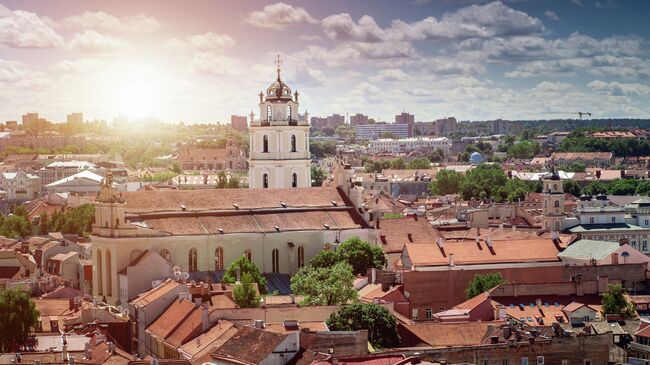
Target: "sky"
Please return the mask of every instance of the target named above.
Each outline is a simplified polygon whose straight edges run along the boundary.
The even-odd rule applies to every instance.
[[[51,121],[63,121],[69,112],[83,112],[86,120],[101,119],[110,121],[118,115],[188,123],[229,122],[231,115],[259,114],[257,95],[276,79],[274,60],[279,53],[283,59],[282,79],[300,94],[300,113],[308,111],[311,116],[363,113],[380,120],[393,121],[395,115],[407,110],[420,122],[453,116],[460,120],[576,118],[578,112],[591,112],[593,118],[650,118],[650,1],[636,0],[471,1],[467,0],[343,0],[270,2],[254,1],[192,1],[0,0],[0,120],[19,120],[25,112],[36,112]]]

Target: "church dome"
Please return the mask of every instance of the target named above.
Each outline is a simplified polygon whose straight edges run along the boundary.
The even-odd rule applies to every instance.
[[[470,155],[469,159],[470,163],[475,164],[480,164],[483,160],[483,158],[480,153],[476,152],[474,152]]]
[[[291,101],[292,99],[291,89],[281,79],[281,67],[282,61],[278,54],[278,59],[276,60],[277,72],[277,77],[276,81],[269,86],[266,91],[266,99],[270,101]]]

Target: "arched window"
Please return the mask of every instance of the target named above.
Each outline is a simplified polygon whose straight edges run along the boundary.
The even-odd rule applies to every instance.
[[[304,267],[304,248],[303,246],[299,246],[298,249],[298,268],[300,268]]]
[[[97,249],[97,291],[98,295],[103,295],[103,266],[101,249]]]
[[[161,249],[159,253],[161,257],[162,257],[168,261],[172,262],[171,261],[171,257],[170,252],[166,249]]]
[[[277,249],[273,249],[272,252],[272,272],[274,273],[278,273],[279,271],[279,250]]]
[[[560,222],[556,221],[555,224],[555,231],[559,231],[560,229]]]
[[[560,207],[560,203],[559,200],[555,200],[554,202],[554,206],[555,208],[559,208]]]
[[[297,187],[298,183],[297,179],[297,175],[298,174],[294,173],[292,175],[292,187]]]
[[[291,152],[297,152],[296,137],[297,136],[293,135],[291,137]]]
[[[263,185],[263,188],[268,188],[268,174],[264,173],[262,177],[263,183],[262,181]]]
[[[224,266],[223,252],[223,248],[221,247],[217,247],[215,251],[215,270],[223,270]]]
[[[292,117],[292,109],[290,105],[288,105],[287,108],[287,121],[291,121]]]
[[[189,252],[189,258],[188,256],[189,266],[188,271],[197,271],[198,265],[198,256],[196,248],[191,248]]]
[[[245,257],[250,261],[252,261],[252,255],[251,250],[247,249],[244,252],[244,257]]]
[[[108,248],[106,251],[106,273],[107,285],[106,292],[108,296],[112,296],[112,261],[111,252]]]
[[[270,105],[267,105],[267,121],[270,122],[272,117],[272,109]]]
[[[263,153],[268,153],[269,151],[269,149],[268,136],[264,135],[263,138]]]
[[[548,207],[548,202],[546,199],[544,202],[544,206],[545,208]]]

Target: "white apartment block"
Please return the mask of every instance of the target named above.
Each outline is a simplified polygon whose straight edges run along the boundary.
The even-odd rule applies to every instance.
[[[370,152],[373,154],[384,152],[399,153],[403,153],[418,150],[434,151],[439,148],[443,151],[446,156],[449,155],[452,141],[445,137],[439,138],[416,138],[394,139],[379,139],[371,141],[370,146]]]
[[[38,176],[27,173],[23,171],[19,171],[17,172],[8,172],[0,173],[0,189],[6,192],[6,199],[9,201],[25,201],[33,199],[37,197],[41,188],[40,178]]]

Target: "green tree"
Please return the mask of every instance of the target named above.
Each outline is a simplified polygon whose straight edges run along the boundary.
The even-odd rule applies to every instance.
[[[368,329],[368,340],[375,348],[391,348],[399,346],[400,340],[395,319],[387,309],[377,304],[365,303],[353,303],[355,304],[346,305],[330,315],[326,322],[331,331],[352,331]]]
[[[642,195],[646,196],[650,195],[650,181],[648,180],[644,180],[646,181],[641,181],[637,184],[637,188],[635,194],[638,195]]]
[[[28,216],[29,214],[26,209],[25,206],[21,205],[19,205],[14,207],[12,214],[23,218],[28,220]]]
[[[584,194],[594,196],[600,194],[607,194],[608,190],[606,184],[600,181],[594,181],[585,186],[582,190]]]
[[[604,314],[620,314],[627,319],[631,319],[636,317],[636,310],[634,304],[628,301],[625,295],[625,290],[621,284],[610,284],[607,289],[602,298],[602,310]]]
[[[237,271],[238,269],[242,279],[244,274],[249,274],[251,277],[253,282],[257,283],[260,294],[267,294],[267,288],[266,290],[267,283],[266,279],[261,273],[256,265],[244,256],[241,256],[230,264],[228,268],[225,272],[222,280],[225,283],[234,284],[237,280]]]
[[[330,267],[336,264],[339,260],[338,256],[335,250],[329,249],[324,249],[326,250],[321,250],[318,254],[311,259],[310,264],[312,267],[319,268]]]
[[[311,167],[311,179],[312,177],[311,186],[314,187],[321,187],[323,183],[323,182],[326,178],[326,174],[325,173],[319,166],[313,165]]]
[[[340,261],[344,261],[352,266],[354,275],[358,274],[365,275],[369,268],[376,268],[380,269],[384,267],[385,261],[385,257],[382,248],[372,245],[368,242],[360,239],[360,238],[356,236],[348,239],[339,245],[339,246],[335,251],[339,262]]]
[[[406,168],[406,164],[403,158],[399,157],[390,161],[390,167],[393,169],[404,169]]]
[[[293,293],[304,296],[302,305],[340,305],[357,300],[357,293],[353,286],[354,276],[351,266],[345,262],[339,262],[334,265],[327,267],[314,267],[310,265],[301,268],[291,279],[291,288]]]
[[[233,290],[233,298],[239,307],[244,308],[257,308],[260,304],[260,298],[255,289],[253,285],[253,279],[250,273],[244,273],[241,278],[240,284],[236,286]]]
[[[463,181],[463,177],[464,176],[453,170],[441,170],[436,173],[435,180],[431,182],[429,186],[429,190],[432,195],[439,195],[458,194],[461,183]]]
[[[441,148],[438,148],[435,150],[428,156],[431,162],[441,162],[443,161],[445,157],[444,152]]]
[[[24,345],[29,338],[30,331],[36,328],[39,314],[34,303],[26,292],[18,290],[2,290],[0,293],[0,352],[5,353],[12,350],[13,345]]]
[[[57,232],[68,233],[86,236],[90,234],[92,230],[92,223],[94,219],[94,206],[91,204],[86,204],[70,209],[62,213],[55,211],[50,222],[50,231]]]
[[[519,159],[529,159],[533,157],[539,153],[541,149],[539,145],[535,142],[525,141],[521,141],[514,144],[507,149],[507,153],[509,157]]]
[[[50,225],[49,218],[47,212],[43,212],[39,217],[39,233],[43,235],[44,234],[48,234],[50,231]]]
[[[423,158],[419,158],[421,159],[416,159],[408,163],[407,166],[408,169],[416,169],[420,170],[425,169],[429,169],[431,168],[431,164],[430,160]]]
[[[4,218],[3,222],[1,229],[1,234],[7,237],[14,238],[22,237],[30,235],[32,231],[30,223],[24,218],[18,215],[13,214],[9,216]]]
[[[609,194],[614,195],[634,195],[637,189],[637,180],[633,179],[617,179],[608,184],[608,190]]]
[[[496,197],[498,192],[506,185],[508,179],[502,169],[497,165],[492,165],[482,164],[471,170],[466,173],[460,187],[460,193],[466,201],[476,197],[483,199]]]
[[[494,272],[486,274],[479,274],[475,275],[468,285],[466,292],[466,296],[468,300],[482,293],[506,282],[502,277],[500,272]]]
[[[219,171],[217,175],[217,179],[216,186],[217,189],[222,189],[226,187],[227,183],[227,176],[225,172],[223,171]]]
[[[240,186],[240,182],[238,177],[236,176],[231,175],[228,180],[226,184],[226,188],[232,189],[235,188],[239,188]]]
[[[182,171],[179,163],[175,161],[174,161],[171,166],[171,170],[175,173],[177,174],[181,174]]]
[[[582,190],[579,184],[573,180],[569,179],[563,181],[563,189],[565,193],[569,193],[576,197],[578,197],[582,194]]]

